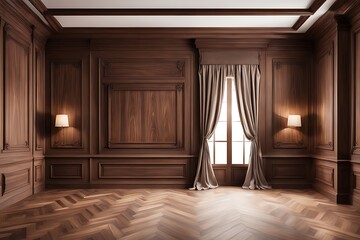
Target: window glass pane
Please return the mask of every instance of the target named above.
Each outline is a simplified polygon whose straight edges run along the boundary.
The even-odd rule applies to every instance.
[[[232,142],[232,164],[243,164],[243,142]]]
[[[248,164],[249,158],[250,156],[251,142],[245,142],[245,164]]]
[[[215,142],[215,164],[227,164],[227,143],[225,142]]]
[[[215,136],[215,141],[226,141],[227,139],[227,123],[225,122],[218,122],[217,127],[216,125]]]
[[[232,122],[232,140],[235,141],[243,141],[243,137],[244,135],[242,127],[241,122]]]
[[[232,101],[232,121],[240,121],[240,118],[238,108],[236,96],[235,87],[234,81],[232,81],[232,97],[231,95]]]
[[[225,102],[223,102],[221,108],[220,116],[219,118],[219,122],[226,122],[227,120],[227,103]]]
[[[214,143],[212,142],[208,142],[210,155],[211,161],[211,163],[214,163]]]
[[[227,85],[225,81],[224,92],[223,98],[220,114],[219,121],[227,121],[227,89],[226,87]]]

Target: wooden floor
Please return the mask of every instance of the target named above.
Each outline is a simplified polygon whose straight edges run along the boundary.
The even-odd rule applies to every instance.
[[[344,206],[331,203],[321,195],[311,190],[279,190],[253,191],[232,187],[223,187],[214,190],[200,191],[157,189],[140,189],[124,190],[120,189],[72,190],[52,190],[30,197],[7,209],[0,211],[0,239],[168,239],[280,239],[360,239],[360,209],[352,206]]]

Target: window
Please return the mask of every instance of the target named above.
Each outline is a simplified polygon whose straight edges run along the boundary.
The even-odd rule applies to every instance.
[[[211,158],[213,164],[248,164],[250,153],[250,148],[251,142],[245,137],[240,120],[237,103],[234,80],[233,78],[226,78],[224,94],[219,121],[216,127],[215,132],[209,141],[209,146]]]

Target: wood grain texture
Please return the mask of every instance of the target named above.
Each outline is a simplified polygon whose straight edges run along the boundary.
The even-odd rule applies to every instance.
[[[124,58],[122,59],[111,59],[101,60],[102,69],[101,74],[103,82],[117,82],[122,81],[126,79],[133,79],[133,78],[145,80],[158,80],[162,79],[167,80],[184,80],[185,74],[185,59],[169,58],[134,58],[136,59],[128,58]]]
[[[30,151],[29,146],[30,142],[29,135],[29,95],[30,73],[30,43],[26,41],[24,36],[19,35],[14,28],[7,24],[5,27],[6,36],[5,34],[5,54],[4,61],[5,69],[4,67],[5,74],[4,78],[5,92],[5,108],[4,117],[5,122],[4,127],[5,131],[4,144],[4,149],[10,151]]]
[[[354,87],[354,109],[353,107],[354,115],[354,120],[353,143],[353,154],[357,154],[356,155],[360,154],[360,111],[358,110],[360,106],[360,32],[358,32],[354,34],[354,55],[353,59],[354,65],[354,77],[353,81]]]
[[[238,187],[227,187],[208,191],[199,191],[160,189],[151,190],[147,189],[129,190],[120,189],[100,190],[84,190],[80,189],[68,190],[52,190],[31,197],[7,209],[0,211],[0,237],[11,239],[162,239],[284,239],[288,240],[303,239],[360,239],[359,209],[355,207],[334,204],[321,195],[311,190],[285,190],[251,191],[244,190]]]
[[[32,167],[32,159],[22,159],[22,161],[18,161],[12,164],[8,164],[0,165],[1,188],[0,197],[0,209],[4,208],[22,199],[31,195],[33,190],[32,189],[33,183],[32,178],[33,174]]]
[[[354,164],[353,162],[352,167],[352,184],[351,184],[353,191],[352,189],[352,194],[351,198],[353,205],[360,206],[360,165],[358,164]]]
[[[33,176],[34,190],[34,194],[41,192],[45,189],[45,159],[34,159],[33,170]]]
[[[148,157],[128,158],[124,157],[122,158],[112,158],[114,159],[100,158],[91,160],[91,185],[100,187],[108,185],[110,186],[115,184],[121,186],[121,185],[130,187],[132,186],[136,187],[139,185],[145,186],[170,185],[177,185],[187,187],[190,182],[189,174],[191,158],[177,157],[168,158],[154,157],[150,158]]]
[[[274,188],[310,188],[312,183],[312,165],[313,163],[311,158],[289,157],[265,157],[266,166],[265,170],[268,182]]]
[[[316,147],[321,150],[325,150],[334,151],[334,84],[334,47],[332,43],[318,55],[316,59],[317,65],[317,72],[316,76],[317,80],[316,89],[316,137],[315,141]]]
[[[47,45],[46,52],[46,68],[45,95],[46,101],[45,109],[47,114],[45,119],[46,123],[46,150],[48,154],[71,153],[89,153],[89,117],[90,111],[89,100],[89,76],[90,72],[89,59],[89,52],[84,49],[83,42],[74,41],[70,48],[66,45],[55,49]],[[55,128],[55,118],[56,114],[67,114],[69,119],[69,127],[65,128]]]
[[[183,85],[154,85],[109,85],[108,90],[108,148],[115,148],[177,148],[182,147],[183,112],[183,92],[182,94]]]
[[[34,107],[35,115],[35,135],[36,133],[35,142],[35,151],[43,151],[45,148],[45,114],[46,116],[45,107],[45,100],[44,102],[45,96],[45,59],[44,46],[36,44],[34,48],[34,70],[35,100],[35,109]]]
[[[43,52],[45,39],[49,36],[49,30],[36,14],[21,1],[0,1],[0,126],[0,208],[3,208],[33,194],[34,178],[33,159],[43,157],[43,149],[35,150],[35,139],[38,132],[34,124],[36,113],[36,104],[44,104],[44,100],[43,95],[35,93],[36,86],[35,81],[40,74],[44,75],[44,66],[37,65],[35,49]],[[37,137],[39,144],[46,136],[42,135]]]
[[[52,123],[51,132],[51,148],[66,147],[76,147],[81,148],[83,144],[82,143],[82,80],[82,61],[71,60],[69,61],[55,61],[51,62],[51,106]],[[55,114],[67,114],[69,118],[69,128],[55,128]]]
[[[45,166],[46,168],[45,172],[46,178],[46,185],[51,184],[85,184],[89,183],[89,160],[84,158],[69,159],[63,160],[65,159],[56,159],[46,158],[46,162]]]
[[[329,198],[333,201],[336,202],[337,192],[336,193],[337,185],[337,166],[336,162],[329,161],[325,161],[320,159],[314,159],[314,178],[313,185],[314,189],[323,194]]]
[[[309,69],[305,61],[299,61],[291,59],[273,59],[273,75],[272,79],[273,83],[272,99],[273,109],[273,115],[272,124],[274,148],[307,148],[308,140],[307,142],[308,131],[309,95]],[[287,118],[289,114],[297,114],[301,116],[302,124],[301,128],[287,128]]]

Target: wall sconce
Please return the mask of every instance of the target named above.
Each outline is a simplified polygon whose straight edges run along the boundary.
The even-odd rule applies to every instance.
[[[64,132],[63,128],[68,127],[69,127],[68,115],[64,114],[57,114],[55,120],[55,127],[62,128],[61,130],[62,132],[62,141],[61,145],[65,145],[64,142]]]
[[[301,121],[301,116],[299,115],[288,115],[288,119],[287,126],[290,127],[300,127],[302,126]]]
[[[68,115],[64,114],[57,114],[55,120],[55,127],[69,127]]]

